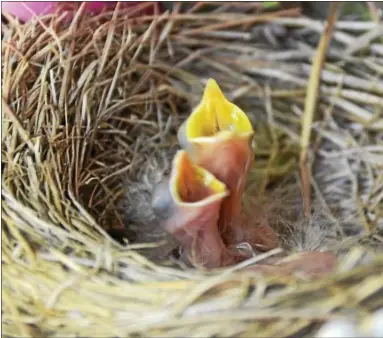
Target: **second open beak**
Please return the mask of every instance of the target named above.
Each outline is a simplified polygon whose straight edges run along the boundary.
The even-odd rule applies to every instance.
[[[213,268],[232,263],[230,256],[227,252],[217,227],[220,209],[223,201],[229,194],[226,185],[218,180],[215,176],[199,166],[192,164],[187,153],[181,149],[175,156],[169,181],[161,184],[155,189],[152,205],[157,216],[164,227],[170,233],[179,241],[185,254],[193,265]]]
[[[231,244],[233,228],[241,213],[241,199],[248,173],[253,164],[254,156],[251,144],[253,133],[253,128],[246,114],[238,107],[226,99],[215,80],[209,79],[201,101],[181,127],[178,134],[178,138],[181,145],[190,155],[193,161],[210,172],[221,181],[225,183],[231,194],[223,201],[219,219],[219,230],[226,244]]]

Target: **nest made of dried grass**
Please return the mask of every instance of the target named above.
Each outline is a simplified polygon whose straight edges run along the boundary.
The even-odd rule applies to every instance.
[[[278,277],[257,274],[243,269],[283,250],[272,251],[234,267],[211,272],[157,264],[142,255],[136,250],[156,245],[129,241],[124,244],[114,240],[109,234],[126,226],[124,212],[119,206],[131,182],[145,176],[142,172],[159,153],[177,147],[176,130],[198,100],[208,77],[215,78],[229,98],[250,114],[256,129],[256,166],[251,177],[266,195],[270,182],[290,178],[288,185],[300,189],[299,161],[302,124],[306,123],[305,99],[316,48],[324,29],[323,23],[299,16],[299,8],[265,11],[256,4],[229,5],[217,2],[213,11],[201,14],[196,6],[181,14],[177,5],[172,12],[133,18],[135,12],[156,4],[146,3],[125,9],[118,6],[115,11],[89,16],[79,10],[70,22],[59,12],[21,25],[10,17],[3,27],[2,58],[2,197],[3,331],[5,335],[38,337],[111,336],[125,337],[220,336],[263,337],[311,335],[328,319],[343,315],[355,316],[360,324],[366,326],[371,313],[382,306],[383,266],[382,244],[383,152],[382,135],[383,81],[382,42],[376,38],[380,28],[376,22],[337,22],[321,75],[319,99],[311,130],[313,135],[308,155],[312,194],[311,216],[289,226],[291,231],[284,242],[289,250],[318,249],[337,243],[332,249],[340,255],[336,272],[324,279],[307,280],[297,275]],[[308,241],[308,227],[314,231]]]

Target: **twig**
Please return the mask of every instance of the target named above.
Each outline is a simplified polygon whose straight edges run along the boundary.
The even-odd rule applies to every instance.
[[[307,217],[311,206],[311,189],[309,169],[307,161],[308,161],[308,154],[310,142],[311,130],[317,101],[317,97],[320,81],[320,77],[327,50],[333,31],[336,18],[338,13],[339,3],[333,2],[330,7],[328,21],[319,43],[309,79],[305,104],[304,114],[302,123],[301,142],[301,148],[300,161],[302,185],[302,190],[304,201],[304,209]]]

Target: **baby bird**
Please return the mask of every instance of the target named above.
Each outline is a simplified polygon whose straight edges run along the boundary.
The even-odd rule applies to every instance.
[[[224,200],[228,195],[227,186],[202,167],[192,164],[186,151],[180,150],[175,156],[170,178],[160,183],[154,190],[152,204],[154,211],[165,230],[174,236],[182,246],[184,257],[189,259],[192,264],[209,268],[219,267],[233,262],[232,258],[226,249],[218,230],[218,221],[221,207]]]
[[[261,227],[256,227],[251,214],[242,213],[241,202],[248,173],[254,162],[254,155],[251,144],[254,131],[246,114],[238,107],[226,99],[215,80],[210,79],[207,84],[201,102],[181,126],[178,133],[178,140],[184,150],[178,153],[174,159],[172,173],[169,181],[163,183],[156,189],[153,200],[153,208],[167,230],[177,238],[193,261],[207,267],[227,265],[245,258],[236,248],[240,243],[245,242],[263,251],[277,247],[277,237],[273,229],[266,224]]]
[[[207,83],[201,102],[179,129],[178,138],[181,145],[189,154],[193,161],[213,174],[228,187],[230,194],[223,202],[218,225],[222,236],[226,242],[231,244],[235,230],[231,229],[240,216],[241,212],[241,200],[248,173],[254,163],[254,156],[251,146],[251,142],[253,134],[253,129],[247,116],[240,108],[230,102],[225,98],[216,81],[210,79]]]

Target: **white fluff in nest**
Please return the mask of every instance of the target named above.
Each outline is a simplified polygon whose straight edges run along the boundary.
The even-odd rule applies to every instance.
[[[319,212],[313,214],[309,219],[305,217],[297,220],[294,224],[289,224],[283,220],[281,220],[282,225],[284,222],[288,231],[283,238],[284,245],[289,249],[300,252],[307,251],[324,251],[331,250],[337,242],[334,232],[334,226]]]
[[[262,214],[262,216],[279,235],[279,241],[281,246],[290,251],[298,252],[307,251],[324,251],[332,249],[339,241],[336,231],[336,221],[329,218],[319,200],[314,200],[310,217],[306,217],[303,213],[303,202],[298,181],[294,178],[286,179],[267,191],[264,196],[255,197],[257,186],[254,191],[247,191],[246,202],[247,205],[246,209],[250,210],[257,215]]]

